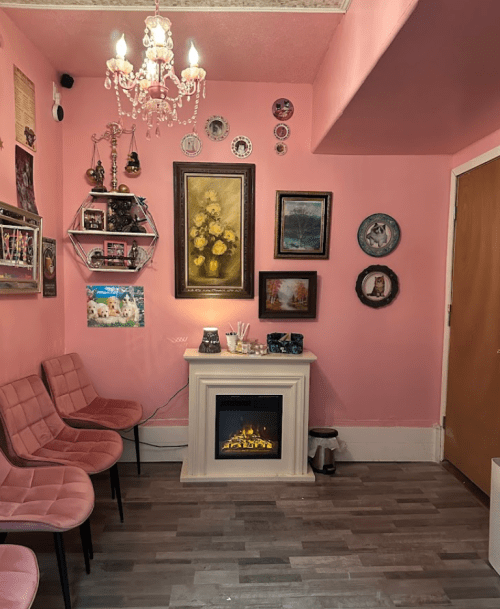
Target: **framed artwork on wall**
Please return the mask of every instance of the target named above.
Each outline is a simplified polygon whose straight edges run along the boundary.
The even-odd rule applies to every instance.
[[[303,271],[299,272],[291,271],[264,271],[259,273],[259,318],[285,319],[290,318],[316,318],[317,283],[317,271]]]
[[[356,292],[359,298],[362,303],[373,308],[380,308],[388,305],[394,300],[398,293],[399,289],[399,281],[397,276],[389,267],[381,265],[371,265],[362,271],[357,278],[356,287]]]
[[[105,248],[106,266],[112,266],[125,267],[125,262],[124,257],[127,256],[127,243],[123,241],[106,240],[104,243]]]
[[[174,162],[174,226],[175,248],[175,298],[208,298],[249,299],[254,297],[254,220],[255,164],[233,164]]]
[[[329,259],[329,247],[331,216],[332,192],[276,191],[275,246],[274,258],[317,259]]]

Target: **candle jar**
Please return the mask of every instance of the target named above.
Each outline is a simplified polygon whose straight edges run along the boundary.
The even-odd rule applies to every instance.
[[[202,341],[199,347],[199,353],[221,353],[221,346],[218,333],[218,328],[214,327],[207,327],[203,329],[203,336]]]

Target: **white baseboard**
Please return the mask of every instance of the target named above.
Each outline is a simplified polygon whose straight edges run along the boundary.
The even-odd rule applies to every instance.
[[[139,427],[139,441],[147,444],[140,444],[140,452],[141,462],[183,462],[187,452],[187,448],[158,448],[147,445],[150,444],[161,446],[174,446],[187,445],[188,441],[188,426],[156,426],[152,427]],[[131,439],[132,441],[123,440],[124,448],[121,462],[136,462],[134,435],[131,431],[127,433],[122,433],[123,436]]]
[[[427,428],[391,427],[337,427],[339,434],[339,439],[347,444],[343,450],[336,452],[336,461],[374,462],[378,461],[399,462],[414,462],[423,461],[440,462],[440,427],[436,426]]]
[[[374,462],[378,461],[399,462],[423,461],[440,462],[440,427],[436,426],[427,428],[389,427],[336,427],[339,433],[339,440],[345,443],[344,450],[335,452],[336,461]],[[188,444],[188,427],[184,426],[140,427],[140,441],[162,446],[175,446]],[[141,443],[141,462],[182,462],[187,454],[187,448],[155,448]],[[122,462],[136,462],[134,442],[125,440]],[[126,436],[133,439],[133,433],[129,432]]]

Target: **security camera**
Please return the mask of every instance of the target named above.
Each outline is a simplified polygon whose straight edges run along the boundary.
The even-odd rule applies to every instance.
[[[58,122],[62,121],[64,117],[64,111],[60,103],[60,94],[54,82],[53,85],[53,99],[54,103],[52,109],[52,115],[54,120]]]

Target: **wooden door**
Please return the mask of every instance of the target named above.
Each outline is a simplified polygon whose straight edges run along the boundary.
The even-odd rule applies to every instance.
[[[444,456],[482,490],[490,495],[491,458],[500,456],[500,157],[461,175],[458,179],[452,302]]]

